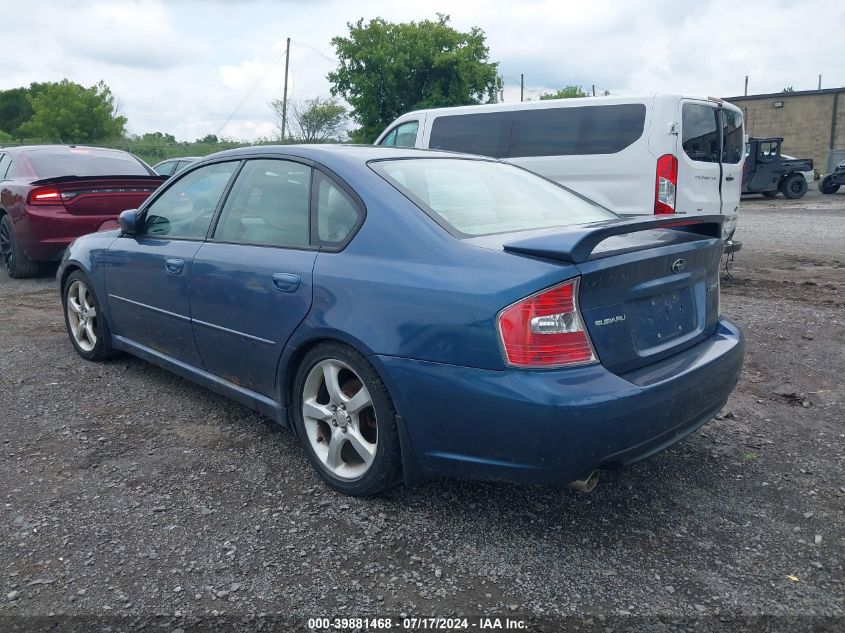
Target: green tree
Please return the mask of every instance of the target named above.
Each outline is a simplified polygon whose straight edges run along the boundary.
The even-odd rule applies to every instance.
[[[41,83],[32,83],[29,88],[23,87],[0,91],[0,129],[15,138],[20,137],[19,127],[33,116],[33,109],[29,97],[37,95],[47,84]]]
[[[553,93],[546,93],[539,96],[540,100],[575,98],[586,97],[590,95],[582,89],[580,85],[569,85],[564,88],[560,89]]]
[[[119,114],[119,104],[109,88],[102,82],[87,88],[63,78],[60,82],[47,84],[35,95],[28,96],[33,112],[32,117],[19,128],[20,134],[34,139],[66,142],[93,142],[120,137],[124,134],[127,119]]]
[[[342,96],[353,108],[352,117],[361,127],[350,134],[354,142],[371,143],[388,123],[405,112],[420,108],[474,104],[495,99],[497,64],[488,60],[489,51],[484,32],[476,26],[468,32],[461,32],[449,26],[449,15],[438,14],[437,20],[401,23],[390,23],[380,18],[364,23],[363,17],[356,23],[348,23],[349,36],[332,38],[339,62],[339,67],[328,75],[333,96]]]
[[[347,120],[347,111],[336,98],[315,97],[300,103],[289,103],[289,116],[287,120],[291,125],[292,131],[291,138],[297,142],[310,143],[322,143],[342,140],[345,135],[345,128]],[[283,106],[283,101],[278,99],[271,102],[271,107],[281,122]],[[284,138],[288,138],[288,134],[283,134]]]

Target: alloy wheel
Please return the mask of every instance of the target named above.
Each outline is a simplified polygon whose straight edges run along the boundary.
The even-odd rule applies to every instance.
[[[68,321],[72,336],[79,347],[86,352],[93,350],[97,343],[97,311],[90,291],[86,284],[76,279],[68,286],[66,306]]]
[[[369,470],[376,456],[378,437],[375,410],[371,396],[360,377],[345,363],[336,359],[327,359],[319,362],[311,369],[303,385],[302,410],[305,431],[312,450],[324,467],[334,476],[340,479],[351,480],[360,478]]]

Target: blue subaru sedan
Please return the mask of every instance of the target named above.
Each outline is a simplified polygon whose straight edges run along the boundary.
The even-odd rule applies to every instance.
[[[207,156],[170,179],[138,209],[123,212],[118,230],[81,237],[66,252],[58,274],[70,342],[83,358],[97,362],[120,350],[150,361],[257,410],[293,430],[318,474],[333,488],[349,495],[371,495],[402,481],[412,483],[439,475],[593,487],[598,469],[617,467],[651,456],[696,430],[720,410],[737,382],[743,360],[743,337],[735,325],[720,315],[719,261],[722,253],[721,216],[623,218],[551,181],[504,162],[441,152],[353,146],[244,147]]]

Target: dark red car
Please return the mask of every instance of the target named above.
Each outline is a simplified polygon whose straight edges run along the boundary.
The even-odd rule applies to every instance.
[[[42,145],[0,148],[0,253],[6,270],[11,277],[17,278],[33,276],[39,271],[39,263],[58,260],[66,247],[76,238],[84,234],[117,227],[116,217],[121,211],[137,207],[165,180],[139,159],[124,151],[82,146]]]

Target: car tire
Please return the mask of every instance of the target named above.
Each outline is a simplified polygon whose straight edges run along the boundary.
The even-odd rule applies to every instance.
[[[797,199],[803,197],[806,193],[808,188],[806,180],[802,174],[793,173],[786,177],[781,183],[781,191],[786,198],[791,199]]]
[[[8,214],[4,214],[0,220],[0,254],[5,268],[10,278],[24,278],[33,277],[39,273],[39,264],[28,257],[22,250],[15,234],[13,223]]]
[[[841,186],[833,183],[833,175],[828,175],[819,181],[818,187],[819,191],[823,194],[833,194],[837,193]]]
[[[777,190],[773,191],[769,191],[761,192],[762,196],[766,198],[772,198],[776,197],[779,192]]]
[[[100,308],[100,304],[94,292],[92,285],[86,275],[81,270],[75,270],[69,274],[64,283],[62,291],[62,304],[67,332],[74,349],[83,358],[90,361],[101,361],[109,358],[115,354],[111,345],[110,332],[107,321]]]
[[[327,342],[317,345],[306,353],[299,364],[294,381],[291,414],[297,435],[312,465],[320,476],[331,488],[344,494],[359,497],[375,495],[399,483],[402,475],[401,456],[395,408],[387,389],[376,371],[365,358],[351,347],[337,342]]]

